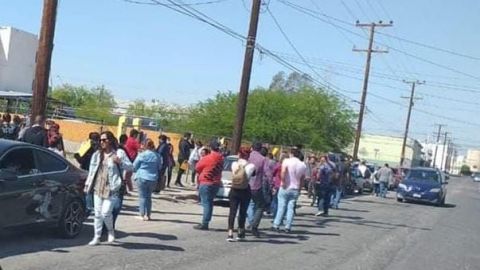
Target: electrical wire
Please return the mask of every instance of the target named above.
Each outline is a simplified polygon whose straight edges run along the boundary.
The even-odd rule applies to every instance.
[[[214,4],[216,4],[227,1],[229,0],[211,0],[209,1],[200,2],[186,3],[180,5],[185,6],[196,6]],[[136,4],[149,5],[158,5],[158,3],[150,2],[139,1],[133,0],[123,0],[123,1]],[[178,6],[176,5],[168,4],[164,3],[164,5],[171,6]]]

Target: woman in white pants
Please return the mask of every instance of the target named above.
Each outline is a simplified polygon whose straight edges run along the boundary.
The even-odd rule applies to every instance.
[[[132,164],[123,150],[118,148],[117,141],[113,134],[108,131],[102,133],[100,137],[100,149],[93,154],[90,165],[88,177],[85,186],[85,192],[89,192],[93,190],[94,194],[94,238],[88,245],[99,245],[103,225],[104,223],[108,231],[108,242],[111,243],[115,241],[115,237],[113,225],[112,211],[114,206],[118,200],[120,190],[123,180],[121,172],[125,170],[132,171]]]

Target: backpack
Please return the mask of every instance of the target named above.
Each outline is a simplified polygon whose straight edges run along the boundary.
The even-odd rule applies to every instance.
[[[233,171],[232,180],[232,188],[237,189],[247,189],[249,184],[249,180],[246,173],[244,165],[239,164],[238,168],[234,173]]]

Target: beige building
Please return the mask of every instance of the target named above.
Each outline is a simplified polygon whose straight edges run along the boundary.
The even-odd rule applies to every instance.
[[[476,172],[480,171],[480,149],[470,149],[467,151],[467,155],[465,160],[465,164],[469,166],[471,170],[471,171]]]
[[[364,134],[360,140],[358,156],[360,160],[365,160],[370,163],[373,163],[379,166],[384,165],[382,164],[387,163],[392,167],[398,167],[400,163],[401,153],[403,141],[403,137],[387,136],[380,135]],[[408,138],[406,145],[404,167],[411,167],[423,165],[423,153],[421,144],[415,139]]]

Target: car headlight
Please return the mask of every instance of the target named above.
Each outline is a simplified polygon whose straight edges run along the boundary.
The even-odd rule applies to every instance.
[[[430,192],[435,193],[441,192],[439,191],[442,189],[438,188],[434,188],[430,190]]]
[[[406,191],[407,187],[405,184],[401,183],[399,183],[398,187],[402,189],[405,189]]]

